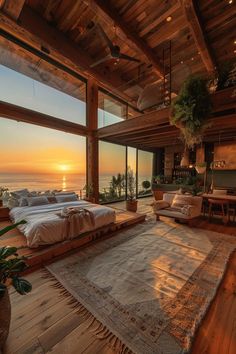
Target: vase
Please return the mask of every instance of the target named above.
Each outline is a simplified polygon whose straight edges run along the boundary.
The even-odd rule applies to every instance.
[[[0,297],[0,352],[3,347],[7,339],[9,332],[10,323],[11,315],[11,307],[9,295],[8,291],[6,288],[4,295]]]
[[[136,200],[127,200],[126,203],[126,207],[127,211],[136,212],[137,212],[137,205],[138,201]]]

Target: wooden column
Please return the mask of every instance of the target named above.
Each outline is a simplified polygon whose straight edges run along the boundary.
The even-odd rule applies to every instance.
[[[87,138],[87,182],[88,190],[91,190],[91,195],[88,197],[92,198],[96,204],[99,200],[99,182],[98,159],[98,139],[96,135],[96,131],[98,126],[98,87],[95,81],[90,78],[87,83],[87,97],[86,114],[87,126],[89,131]]]

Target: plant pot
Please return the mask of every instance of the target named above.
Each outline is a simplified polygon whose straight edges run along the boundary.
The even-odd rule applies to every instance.
[[[126,203],[126,207],[127,211],[136,212],[137,212],[137,207],[138,201],[136,200],[127,200]]]
[[[10,322],[11,316],[11,307],[9,295],[7,288],[3,296],[1,297],[0,298],[0,350],[2,349],[5,343],[9,333]]]
[[[201,166],[203,167],[197,166],[195,166],[195,168],[198,174],[204,174],[206,170],[206,166]]]

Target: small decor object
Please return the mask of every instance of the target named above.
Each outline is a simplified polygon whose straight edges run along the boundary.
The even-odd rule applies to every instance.
[[[128,167],[127,176],[127,196],[126,207],[127,211],[136,212],[137,212],[137,203],[138,203],[135,197],[135,179],[133,171],[130,167]]]
[[[180,129],[183,136],[185,143],[188,148],[193,148],[195,144],[201,143],[204,132],[209,125],[207,121],[210,115],[211,111],[211,105],[210,94],[207,87],[207,80],[199,76],[190,76],[185,82],[177,98],[174,102],[172,106],[170,121],[171,124],[174,125]]]
[[[15,289],[19,294],[24,295],[31,291],[32,287],[30,283],[26,280],[20,277],[19,274],[27,268],[25,261],[25,257],[18,256],[16,247],[2,247],[0,250],[0,350],[1,350],[8,336],[10,324],[11,314],[11,307],[8,290],[8,286],[12,284]],[[13,229],[19,225],[27,222],[23,220],[15,224],[0,230],[0,236]]]

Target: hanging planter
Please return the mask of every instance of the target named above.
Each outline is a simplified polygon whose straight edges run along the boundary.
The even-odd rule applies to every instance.
[[[207,88],[207,79],[197,76],[190,76],[185,82],[177,98],[174,102],[172,106],[170,121],[171,124],[174,125],[180,129],[185,145],[189,148],[193,148],[197,144],[198,144],[202,141],[203,133],[209,126],[207,119],[209,118],[211,111],[211,103],[210,96],[209,92]]]

